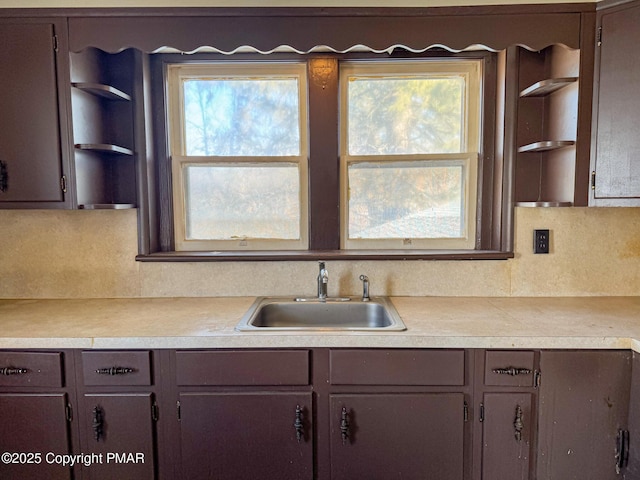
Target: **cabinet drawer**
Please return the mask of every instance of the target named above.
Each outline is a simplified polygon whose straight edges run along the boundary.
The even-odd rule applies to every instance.
[[[331,350],[330,355],[330,380],[333,385],[405,385],[460,386],[465,385],[465,350],[395,350],[381,349],[379,350]]]
[[[309,385],[309,351],[176,351],[176,373],[178,385],[185,386],[212,385],[244,385],[248,386],[257,385]]]
[[[534,378],[534,351],[487,351],[485,355],[485,385],[496,386],[512,386],[529,387],[533,386]]]
[[[8,386],[21,387],[63,387],[63,378],[62,371],[63,367],[62,352],[6,352],[0,352],[0,387]]]
[[[151,384],[151,356],[150,351],[82,351],[82,364],[84,383],[87,386],[143,386]]]

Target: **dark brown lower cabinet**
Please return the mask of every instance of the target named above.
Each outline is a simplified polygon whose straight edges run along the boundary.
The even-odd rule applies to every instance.
[[[83,469],[84,477],[94,480],[154,480],[156,459],[155,444],[155,424],[154,399],[152,393],[95,393],[82,396],[81,416],[80,420],[82,453],[93,455],[94,461],[91,466]]]
[[[71,451],[69,424],[67,417],[68,398],[65,393],[40,394],[16,393],[2,393],[0,397],[0,452],[3,456],[0,462],[0,479],[63,480],[72,479],[72,469],[56,462],[57,455],[68,455]]]
[[[625,472],[625,465],[616,468],[619,432],[628,430],[628,424],[631,372],[631,351],[616,351],[541,351],[540,367],[542,373],[539,397],[539,409],[537,478],[548,480],[609,480],[620,479]],[[630,432],[632,443],[637,441],[636,432]]]
[[[482,480],[502,479],[517,480],[528,480],[531,476],[531,446],[532,430],[535,426],[532,408],[532,395],[528,393],[485,393],[483,397],[482,439]]]
[[[185,480],[209,479],[222,480],[248,480],[263,479],[292,480],[313,480],[313,461],[312,394],[308,392],[184,392],[179,394],[180,416],[179,421],[181,453],[181,478]]]
[[[0,479],[87,480],[361,480],[611,480],[640,478],[637,442],[640,373],[633,371],[635,385],[631,392],[632,356],[631,351],[542,351],[353,349],[349,350],[261,350],[137,351],[0,351],[0,453],[26,454],[39,452],[42,457],[16,457],[16,463],[0,461]],[[80,453],[93,458],[90,466],[64,467],[54,456]]]
[[[436,479],[441,480],[462,480],[464,472],[464,421],[465,401],[463,393],[417,393],[377,394],[333,394],[330,398],[330,430],[331,480],[351,480],[360,478],[370,480],[386,480],[396,478],[406,480]]]

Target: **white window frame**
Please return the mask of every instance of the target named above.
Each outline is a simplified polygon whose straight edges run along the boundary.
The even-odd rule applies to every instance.
[[[482,76],[482,61],[465,59],[423,59],[425,60],[350,61],[341,63],[340,68],[340,197],[341,204],[340,219],[341,248],[346,250],[359,249],[460,249],[471,250],[476,247],[478,156],[481,138]],[[413,155],[350,155],[348,151],[348,116],[347,93],[349,78],[353,76],[380,77],[416,75],[432,75],[436,77],[446,75],[463,75],[466,84],[463,127],[463,143],[460,153],[450,154],[437,153]],[[349,199],[348,170],[350,164],[362,162],[374,163],[379,162],[418,161],[423,160],[438,162],[462,162],[466,172],[463,189],[463,229],[462,236],[458,238],[396,238],[366,239],[348,238],[349,219],[348,215]]]
[[[176,251],[242,250],[308,250],[309,239],[308,188],[308,136],[307,71],[305,62],[213,62],[193,64],[189,63],[169,64],[166,68],[169,141],[169,148],[171,159],[173,190],[174,240]],[[202,78],[264,78],[297,78],[299,93],[299,116],[300,150],[298,155],[292,156],[186,156],[183,98],[183,80]],[[278,239],[248,238],[223,240],[217,239],[186,239],[185,170],[190,165],[213,165],[222,164],[229,166],[247,163],[257,165],[292,163],[298,166],[299,175],[300,235],[298,239]]]

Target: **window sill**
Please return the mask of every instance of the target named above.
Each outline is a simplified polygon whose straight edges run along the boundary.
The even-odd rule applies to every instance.
[[[361,250],[347,251],[333,250],[327,251],[257,251],[245,252],[227,251],[161,252],[137,255],[136,260],[143,262],[204,262],[227,261],[303,261],[326,260],[503,260],[514,258],[514,252],[487,250],[419,250],[412,251],[394,250]]]

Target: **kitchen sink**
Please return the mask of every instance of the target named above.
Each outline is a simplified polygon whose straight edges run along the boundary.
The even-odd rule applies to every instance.
[[[330,298],[323,301],[315,298],[269,297],[259,297],[245,314],[235,329],[241,331],[397,331],[407,330],[392,303],[387,297],[372,297],[368,302],[356,297]]]

